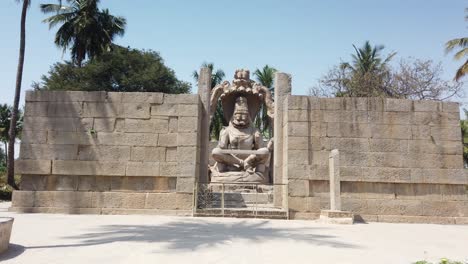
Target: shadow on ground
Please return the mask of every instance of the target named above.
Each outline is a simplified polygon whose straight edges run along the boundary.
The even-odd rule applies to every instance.
[[[234,240],[245,240],[258,242],[280,240],[288,240],[308,243],[319,246],[326,246],[340,248],[358,248],[358,246],[338,241],[336,237],[329,235],[314,234],[313,232],[322,228],[272,228],[268,227],[268,221],[246,221],[231,223],[208,222],[200,219],[196,221],[183,221],[171,222],[159,225],[106,225],[97,228],[92,232],[70,237],[64,237],[67,239],[79,240],[82,242],[73,244],[51,245],[28,247],[25,249],[78,247],[98,245],[119,242],[163,243],[167,250],[195,250],[201,248],[207,248],[219,245],[229,244]]]
[[[7,260],[12,259],[20,255],[25,251],[25,247],[24,246],[10,243],[10,244],[7,251],[0,255],[0,261],[4,261]]]

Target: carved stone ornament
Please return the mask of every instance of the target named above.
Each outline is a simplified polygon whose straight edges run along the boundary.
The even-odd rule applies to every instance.
[[[217,162],[210,168],[211,174],[211,182],[238,182],[261,183],[268,183],[269,162],[273,145],[272,139],[267,145],[263,140],[262,135],[258,129],[253,126],[253,121],[259,110],[261,105],[265,103],[268,115],[272,120],[274,108],[271,93],[267,88],[250,80],[250,71],[243,69],[235,71],[234,79],[232,85],[226,81],[212,89],[211,102],[211,118],[216,109],[218,100],[221,100],[225,120],[230,123],[220,131],[218,146],[212,152],[212,158]]]

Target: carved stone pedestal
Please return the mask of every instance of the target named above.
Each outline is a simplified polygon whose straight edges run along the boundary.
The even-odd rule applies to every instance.
[[[216,172],[212,173],[211,180],[211,182],[221,183],[222,182],[226,182],[247,183],[264,183],[264,184],[268,183],[268,179],[261,174],[257,173],[250,173],[242,171],[229,171],[231,172],[220,173]]]

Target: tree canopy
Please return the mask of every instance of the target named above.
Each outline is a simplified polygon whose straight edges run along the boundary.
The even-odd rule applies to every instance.
[[[371,97],[375,96],[384,97],[401,98],[419,100],[427,99],[432,100],[443,100],[462,94],[462,84],[451,81],[444,80],[442,77],[443,70],[440,63],[435,63],[430,60],[422,60],[410,58],[406,59],[401,59],[397,65],[393,67],[388,63],[392,60],[396,53],[393,52],[384,58],[380,54],[384,48],[382,45],[373,47],[367,42],[359,49],[354,46],[356,53],[351,55],[353,59],[352,63],[345,62],[335,66],[319,80],[319,84],[310,90],[310,95],[321,96],[334,96]]]
[[[0,174],[4,172],[6,167],[6,155],[4,150],[0,146]]]
[[[6,151],[8,147],[7,146],[10,139],[9,131],[10,129],[12,115],[13,109],[12,107],[6,104],[0,104],[0,143],[2,143],[5,150]],[[18,121],[16,122],[15,133],[15,140],[21,134],[23,121],[23,113],[20,109],[18,112]],[[3,161],[5,165],[7,161],[7,153],[3,152],[0,156],[0,163]]]
[[[457,82],[458,81],[463,77],[468,74],[468,38],[466,37],[460,37],[462,38],[457,38],[450,40],[445,44],[445,48],[446,52],[447,53],[451,52],[457,49],[458,51],[455,53],[454,58],[456,60],[465,60],[465,62],[458,68],[454,78]],[[468,20],[468,15],[466,15],[464,20]],[[466,12],[468,11],[468,7],[465,11]]]
[[[261,70],[257,68],[254,72],[254,75],[259,83],[266,87],[272,92],[274,91],[274,86],[273,88],[274,80],[274,76],[277,71],[274,67],[270,67],[269,65],[265,65]]]
[[[257,81],[262,85],[268,88],[273,96],[274,92],[274,77],[277,70],[273,67],[268,66],[270,65],[266,65],[261,69],[256,69],[253,73]],[[255,125],[259,128],[263,135],[263,136],[268,138],[272,137],[272,132],[273,130],[271,121],[267,114],[267,109],[265,103],[262,103],[260,110],[255,119]]]
[[[223,109],[220,101],[219,100],[213,117],[210,123],[210,138],[218,140],[219,138],[219,134],[223,126],[227,126],[228,122],[224,118]],[[225,72],[221,69],[214,70],[214,63],[207,63],[205,62],[200,66],[204,68],[208,68],[212,71],[211,82],[211,89],[212,89],[223,81],[225,77]],[[195,81],[198,82],[199,76],[198,72],[195,70],[192,74]]]
[[[66,0],[71,6],[63,6],[60,0],[60,4],[40,4],[41,12],[48,14],[53,12],[53,15],[42,22],[48,23],[50,28],[60,25],[55,37],[55,44],[59,47],[63,48],[64,52],[69,48],[71,53],[72,61],[81,67],[82,63],[87,57],[91,59],[102,54],[110,49],[115,36],[120,36],[124,35],[126,22],[125,18],[111,15],[108,9],[101,10],[98,8],[99,0]]]
[[[157,52],[149,50],[141,50],[121,47],[114,45],[111,51],[107,51],[99,56],[84,63],[82,67],[78,67],[73,63],[69,61],[62,63],[60,62],[53,65],[47,75],[42,75],[42,83],[34,83],[33,87],[37,89],[58,90],[103,91],[126,92],[153,92],[176,93],[188,93],[191,87],[189,83],[178,80],[173,70],[169,68],[165,65],[163,60]]]

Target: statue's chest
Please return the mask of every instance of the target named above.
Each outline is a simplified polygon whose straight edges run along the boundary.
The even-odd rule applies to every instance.
[[[245,133],[241,131],[229,131],[229,139],[230,147],[233,149],[252,149],[254,141],[254,138],[253,133]]]

